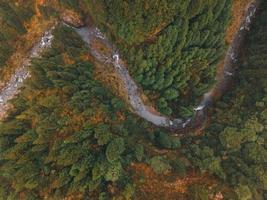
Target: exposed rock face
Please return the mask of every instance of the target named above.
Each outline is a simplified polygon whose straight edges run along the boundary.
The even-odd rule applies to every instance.
[[[71,10],[65,10],[62,15],[61,17],[64,22],[69,25],[77,28],[82,27],[85,25],[82,19],[81,15],[80,15],[77,13]]]

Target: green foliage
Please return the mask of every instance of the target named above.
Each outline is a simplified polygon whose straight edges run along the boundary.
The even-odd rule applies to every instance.
[[[189,198],[193,200],[209,200],[209,193],[206,187],[205,189],[205,186],[199,185],[195,185],[197,184],[190,186],[189,191],[188,193],[190,197]]]
[[[165,91],[163,96],[167,99],[170,100],[177,98],[179,95],[179,93],[177,92],[178,91],[172,88],[170,89],[168,89]]]
[[[177,137],[172,137],[168,134],[163,132],[160,132],[156,134],[156,142],[160,147],[172,149],[177,149],[181,147],[181,143],[179,138]]]
[[[175,104],[186,106],[196,104],[196,100],[214,83],[215,67],[217,62],[221,57],[225,50],[224,39],[224,32],[230,18],[231,0],[212,0],[208,1],[200,0],[154,0],[156,1],[139,0],[135,2],[120,0],[103,0],[96,3],[88,0],[83,0],[92,14],[96,8],[99,12],[92,16],[99,27],[108,35],[110,39],[116,43],[120,51],[128,62],[131,75],[148,93],[153,95],[153,100],[157,100],[157,106],[159,111],[167,115],[171,115]],[[153,94],[157,94],[155,99]]]
[[[238,199],[243,200],[249,200],[253,199],[253,197],[249,187],[245,185],[238,185],[235,189],[235,191],[238,197]]]
[[[267,177],[266,172],[267,152],[266,139],[267,141],[266,132],[267,124],[265,111],[267,95],[265,70],[267,66],[266,47],[266,42],[267,30],[267,2],[263,1],[261,6],[261,10],[257,16],[247,39],[246,51],[244,53],[244,59],[240,64],[238,86],[218,104],[217,112],[212,121],[211,127],[206,131],[205,135],[201,136],[197,142],[193,144],[188,138],[187,140],[190,151],[186,150],[189,159],[192,161],[193,165],[198,167],[202,170],[207,169],[227,181],[230,186],[236,193],[236,199],[264,199],[264,191],[266,191]]]
[[[124,152],[125,148],[125,146],[123,138],[117,138],[113,140],[108,144],[108,145],[106,149],[106,157],[109,162],[113,162],[118,160],[123,152]]]
[[[211,148],[207,146],[201,147],[197,145],[193,144],[190,147],[189,145],[190,154],[189,159],[192,161],[193,165],[197,166],[203,172],[209,171],[213,173],[221,178],[225,178],[225,173],[223,170],[220,157],[214,155],[214,150]]]
[[[72,9],[80,10],[79,9],[80,2],[79,4],[80,1],[72,0],[59,0],[60,4],[61,4],[66,7]]]
[[[105,175],[107,166],[107,163],[105,161],[101,160],[101,161],[96,162],[93,167],[92,172],[92,180],[95,181]]]
[[[134,195],[134,185],[129,183],[127,166],[134,161],[143,161],[144,157],[149,159],[150,153],[145,145],[138,144],[147,133],[148,124],[137,119],[126,111],[123,102],[115,97],[93,78],[93,65],[89,62],[81,59],[88,50],[80,39],[71,29],[60,27],[54,31],[55,39],[52,48],[45,52],[42,58],[32,60],[31,72],[32,76],[16,99],[12,100],[14,107],[6,121],[0,124],[0,199],[19,199],[22,195],[27,199],[44,199],[43,193],[51,199],[62,199],[68,195],[79,193],[85,197],[89,193],[98,193],[99,199],[110,199],[107,186],[118,187],[125,199],[131,199]],[[183,104],[179,111],[184,117],[192,114],[191,104],[208,89],[213,82],[215,65],[224,51],[224,31],[228,22],[231,0],[186,0],[182,1],[164,0],[149,1],[145,0],[130,1],[118,0],[82,1],[60,0],[60,4],[68,8],[78,10],[82,4],[86,5],[83,9],[90,12],[96,24],[113,40],[128,63],[131,74],[148,95],[152,94],[160,112],[170,116],[177,105]],[[202,172],[209,172],[227,181],[234,189],[239,199],[257,199],[254,194],[263,195],[267,188],[266,160],[267,156],[266,143],[267,104],[266,59],[266,12],[262,12],[250,34],[247,55],[240,72],[240,83],[231,101],[228,97],[218,106],[216,120],[204,136],[200,136],[195,140],[185,139],[185,144],[187,156],[191,163]],[[26,32],[24,22],[30,20],[34,12],[34,0],[24,1],[25,5],[17,6],[11,1],[0,0],[0,68],[4,65],[14,50],[11,44]],[[183,160],[158,156],[153,153],[153,157],[148,162],[156,173],[163,173],[172,169],[183,177],[186,173],[186,167]],[[181,147],[180,138],[168,136],[165,132],[156,131],[154,140],[160,148],[177,149]],[[208,200],[208,190],[203,186],[192,185],[189,191],[190,199]],[[40,7],[42,15],[48,19],[54,12],[53,7]],[[122,112],[126,118],[124,122],[117,124],[116,111]],[[63,54],[67,54],[74,64],[65,64]],[[102,113],[101,120],[93,120],[96,113]],[[262,3],[265,9],[267,3]]]
[[[130,200],[133,199],[134,193],[135,193],[135,189],[134,185],[130,184],[127,184],[125,188],[124,187],[123,195],[126,200]]]
[[[101,193],[105,188],[106,182],[117,182],[124,180],[118,187],[124,188],[132,180],[124,170],[128,164],[137,159],[141,161],[144,153],[144,146],[137,146],[136,151],[126,151],[126,149],[134,149],[128,144],[136,141],[132,136],[145,131],[146,124],[142,123],[125,110],[123,103],[106,90],[100,83],[93,79],[93,64],[80,58],[87,53],[87,49],[79,37],[74,31],[65,27],[57,27],[53,33],[55,37],[52,47],[45,52],[41,58],[32,60],[31,77],[26,83],[20,94],[13,100],[14,110],[10,111],[9,116],[4,122],[0,123],[0,182],[6,184],[0,187],[0,199],[17,199],[22,193],[29,199],[43,199],[45,194],[52,199],[62,199],[69,195],[78,193],[85,196],[89,192]],[[119,111],[126,116],[125,122],[118,124],[113,114]],[[95,122],[94,118],[97,113],[103,114],[103,120]],[[74,64],[66,64],[63,56],[67,55]],[[130,196],[132,189],[128,187],[126,197]]]
[[[220,140],[223,146],[226,148],[239,150],[240,148],[241,143],[242,139],[240,136],[240,134],[236,128],[228,127],[226,127],[222,133],[220,135]]]
[[[32,17],[34,13],[32,9],[33,2],[30,0],[25,3],[22,5],[15,4],[14,2],[9,2],[2,0],[0,2],[0,22],[1,26],[0,33],[0,69],[3,67],[12,54],[14,50],[14,42],[21,36],[26,33],[26,29],[22,23],[27,21]]]
[[[267,162],[267,149],[263,148],[265,147],[261,145],[256,143],[249,143],[245,145],[244,146],[243,151],[242,151],[244,158],[247,162],[252,163],[258,164]]]
[[[111,181],[114,182],[118,180],[121,174],[122,168],[121,163],[119,162],[115,163],[113,163],[108,167],[107,172],[105,176],[105,180],[107,181]]]
[[[109,130],[108,128],[110,128],[107,125],[103,124],[100,125],[95,128],[95,135],[94,135],[97,140],[97,141],[99,145],[104,145],[108,143],[111,139],[112,135]]]
[[[47,20],[51,18],[52,17],[54,17],[58,15],[57,11],[52,7],[48,6],[38,6],[38,8],[41,14],[44,18],[45,19]]]
[[[175,160],[171,161],[171,165],[174,171],[175,172],[177,172],[180,176],[184,177],[185,175],[186,177],[187,171],[184,161],[180,160],[182,159],[176,158]]]
[[[155,156],[150,159],[149,163],[155,172],[159,174],[162,173],[163,173],[171,169],[171,167],[168,160],[165,157],[161,156]]]
[[[135,157],[137,160],[137,161],[141,162],[144,156],[144,149],[143,145],[139,144],[138,143],[135,147],[135,149],[134,153]]]
[[[107,200],[108,198],[107,194],[104,192],[103,192],[99,194],[98,200]]]

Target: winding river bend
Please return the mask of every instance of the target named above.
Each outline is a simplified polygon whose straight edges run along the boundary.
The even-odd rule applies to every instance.
[[[105,36],[100,31],[97,27],[90,26],[79,28],[74,28],[75,30],[88,45],[92,56],[98,61],[104,64],[112,64],[123,82],[129,98],[129,101],[136,114],[157,126],[168,128],[172,130],[184,132],[199,129],[205,124],[207,117],[207,109],[226,92],[234,79],[236,72],[239,53],[244,43],[245,38],[250,28],[252,20],[261,1],[255,0],[249,4],[243,18],[239,29],[236,33],[232,42],[226,54],[224,62],[223,73],[218,76],[216,84],[212,87],[210,91],[204,94],[203,98],[199,105],[195,109],[194,117],[187,119],[182,119],[178,118],[174,119],[160,114],[156,114],[149,109],[149,106],[145,105],[142,100],[137,85],[131,77],[120,56],[117,49],[111,45]],[[97,41],[106,47],[112,53],[104,53],[96,50],[92,44]]]
[[[239,29],[236,33],[232,42],[227,52],[224,62],[223,72],[218,76],[216,84],[211,89],[208,93],[204,94],[203,98],[199,105],[195,109],[194,117],[187,119],[176,119],[152,112],[151,111],[149,106],[145,105],[140,96],[141,96],[137,85],[131,77],[120,56],[117,49],[112,45],[109,42],[105,36],[100,31],[97,27],[92,26],[88,26],[80,28],[73,28],[87,44],[90,50],[90,53],[96,60],[104,65],[108,64],[113,66],[120,78],[128,95],[129,101],[131,106],[137,115],[157,126],[174,130],[179,133],[184,133],[201,129],[204,125],[207,119],[207,109],[222,96],[228,89],[235,77],[236,71],[236,67],[238,60],[240,51],[244,42],[246,36],[250,28],[252,20],[260,3],[260,0],[254,0],[249,4],[245,13]],[[8,100],[12,99],[19,91],[19,89],[22,85],[23,81],[30,76],[28,68],[30,64],[30,59],[39,56],[42,50],[50,46],[53,38],[52,32],[53,28],[46,32],[40,41],[32,50],[29,57],[25,59],[23,65],[15,73],[5,88],[0,93],[0,112],[7,108],[6,107]],[[94,42],[100,43],[107,49],[109,53],[104,53],[93,47]]]

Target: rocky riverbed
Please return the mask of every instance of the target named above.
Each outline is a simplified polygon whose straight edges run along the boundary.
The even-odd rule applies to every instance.
[[[51,46],[51,45],[53,38],[52,32],[55,27],[52,27],[50,30],[46,31],[40,40],[31,50],[28,55],[28,57],[23,60],[23,64],[19,67],[17,69],[10,79],[6,84],[5,82],[5,86],[0,92],[0,120],[3,119],[6,114],[6,112],[9,108],[10,107],[8,103],[10,99],[14,98],[15,95],[19,93],[20,89],[23,85],[24,80],[25,80],[30,77],[30,73],[29,69],[30,61],[33,58],[39,57],[43,50]]]
[[[151,107],[145,105],[141,98],[140,90],[135,82],[131,77],[118,51],[107,39],[100,31],[97,27],[92,26],[86,26],[79,28],[83,24],[79,18],[75,17],[74,23],[72,17],[64,16],[65,24],[67,26],[75,26],[74,30],[78,33],[90,49],[90,53],[96,60],[104,65],[113,66],[123,83],[129,99],[130,104],[135,113],[141,117],[157,126],[167,128],[184,133],[202,128],[207,119],[207,109],[225,93],[228,89],[235,77],[239,55],[241,49],[246,35],[250,29],[250,26],[257,9],[260,3],[260,0],[255,0],[249,4],[242,21],[240,28],[236,33],[233,41],[228,50],[225,58],[223,71],[218,77],[217,81],[213,88],[208,93],[204,94],[203,99],[195,109],[195,113],[193,117],[188,119],[174,119],[151,111]],[[30,52],[28,57],[23,61],[23,65],[18,68],[4,88],[0,92],[0,120],[3,118],[8,108],[8,101],[16,95],[23,84],[24,80],[31,76],[28,67],[30,64],[30,60],[39,56],[44,49],[50,46],[53,39],[52,31],[54,28],[53,26],[50,30],[46,31],[41,39],[33,48]],[[108,51],[104,52],[94,47],[95,42],[101,43]]]
[[[256,0],[249,4],[245,13],[239,29],[236,33],[234,38],[228,50],[225,58],[223,71],[218,77],[217,81],[213,88],[203,96],[203,99],[195,109],[195,113],[193,117],[188,119],[175,119],[159,114],[152,112],[149,106],[145,105],[141,98],[141,96],[137,85],[131,77],[121,58],[117,49],[109,43],[107,39],[100,31],[97,27],[90,26],[79,28],[74,28],[75,30],[88,45],[91,53],[97,61],[103,64],[111,64],[119,75],[124,84],[125,89],[126,89],[131,106],[135,112],[137,114],[141,117],[157,126],[168,128],[172,130],[179,130],[182,132],[199,129],[203,127],[207,118],[207,109],[227,91],[235,77],[239,55],[241,49],[245,39],[245,37],[249,30],[253,18],[259,5],[260,1]],[[105,46],[111,53],[104,53],[92,47],[94,42],[98,42]]]

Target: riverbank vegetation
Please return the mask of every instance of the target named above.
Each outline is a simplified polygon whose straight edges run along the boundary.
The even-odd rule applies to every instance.
[[[0,198],[17,199],[21,197],[27,199],[38,199],[47,197],[57,199],[70,196],[82,199],[87,197],[95,199],[99,198],[120,197],[126,196],[130,198],[134,193],[134,185],[131,179],[133,172],[128,171],[128,166],[133,162],[145,162],[153,167],[159,173],[172,169],[172,165],[168,159],[168,164],[164,163],[167,158],[151,154],[146,142],[155,141],[147,136],[154,131],[147,122],[141,120],[128,112],[123,102],[114,96],[109,91],[93,78],[93,63],[86,58],[88,50],[77,34],[71,29],[61,26],[53,32],[55,37],[51,48],[47,50],[41,58],[32,59],[31,70],[31,78],[25,84],[20,94],[11,101],[13,108],[6,119],[0,123],[0,178],[1,182],[0,193]],[[167,142],[158,142],[159,145],[164,145],[168,148],[176,149],[180,147],[180,142],[178,138],[172,140],[165,136]]]
[[[18,199],[22,194],[27,199],[38,199],[47,196],[57,199],[73,194],[84,196],[85,192],[93,191],[106,186],[101,184],[105,181],[112,183],[122,177],[124,164],[135,158],[135,151],[138,151],[137,158],[142,159],[143,150],[136,150],[128,144],[131,135],[139,127],[129,128],[134,120],[130,116],[125,119],[127,114],[122,112],[123,103],[112,95],[92,78],[92,63],[79,58],[86,50],[78,36],[68,29],[62,27],[54,31],[55,39],[52,48],[45,53],[42,58],[33,60],[31,68],[31,78],[26,84],[20,95],[12,101],[14,108],[7,119],[0,124],[1,158],[0,164],[1,178],[1,198]],[[112,122],[123,120],[125,124],[112,125]],[[131,134],[127,130],[132,130]]]
[[[31,60],[31,78],[27,80],[20,94],[10,102],[13,106],[5,120],[0,122],[0,199],[100,199],[178,199],[201,200],[220,198],[235,200],[263,200],[267,198],[267,176],[266,172],[267,154],[266,138],[267,122],[267,84],[266,80],[267,50],[267,3],[264,2],[252,28],[245,46],[236,87],[218,103],[208,129],[200,136],[188,136],[181,138],[170,136],[169,131],[158,128],[132,114],[123,101],[110,92],[107,86],[96,80],[94,73],[95,62],[88,54],[88,49],[76,33],[69,28],[59,25],[54,31],[54,40],[51,48],[45,51],[41,58]],[[128,63],[131,74],[162,113],[169,115],[181,114],[190,117],[192,104],[213,84],[216,63],[224,53],[225,48],[224,39],[225,29],[230,18],[231,0],[143,1],[101,0],[97,1],[81,0],[59,0],[62,8],[72,9],[77,12],[90,13],[95,22],[116,45]],[[32,1],[27,1],[23,7],[14,7],[15,1],[0,0],[0,15],[4,29],[0,29],[0,61],[4,64],[12,53],[11,42],[26,33],[23,21],[31,19],[33,12],[25,13],[26,8],[33,11]],[[40,7],[41,17],[48,18],[57,14],[54,5],[47,3]],[[10,47],[10,52],[4,49]]]
[[[267,105],[267,75],[266,71],[267,67],[267,59],[266,55],[267,45],[266,41],[267,31],[267,11],[267,3],[263,1],[261,9],[251,29],[243,55],[243,59],[239,67],[239,78],[233,91],[228,95],[224,97],[222,101],[218,103],[216,110],[216,115],[213,117],[211,125],[202,137],[196,138],[186,139],[186,143],[189,148],[185,150],[192,163],[203,171],[210,171],[232,186],[236,194],[236,199],[267,199],[267,173],[266,168],[267,148],[266,144],[267,134]]]
[[[24,35],[27,31],[25,26],[25,22],[29,21],[34,14],[33,3],[34,2],[30,0],[25,3],[22,5],[15,4],[14,2],[10,2],[5,0],[1,0],[0,3],[0,22],[1,26],[0,33],[0,71],[3,66],[4,66],[6,62],[15,50],[15,45],[14,47],[15,42],[20,36]]]
[[[151,101],[156,103],[157,109],[161,112],[167,115],[180,115],[185,116],[190,113],[193,105],[196,105],[199,99],[210,87],[214,82],[214,78],[216,69],[216,65],[224,53],[226,48],[224,39],[225,31],[229,21],[232,0],[220,0],[204,1],[200,0],[192,1],[188,0],[184,1],[152,1],[154,2],[140,0],[133,3],[129,1],[100,1],[97,3],[85,0],[90,12],[97,10],[100,11],[92,16],[96,24],[106,32],[111,40],[117,44],[119,51],[123,55],[127,62],[131,75],[142,88]],[[188,108],[181,109],[181,106]]]

